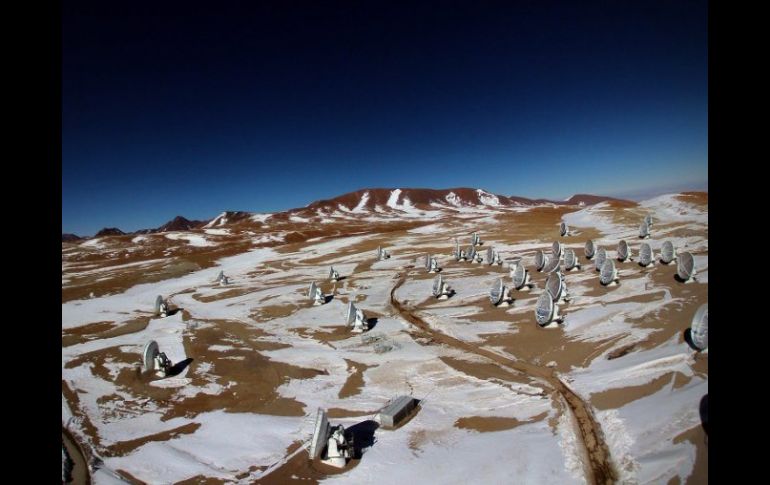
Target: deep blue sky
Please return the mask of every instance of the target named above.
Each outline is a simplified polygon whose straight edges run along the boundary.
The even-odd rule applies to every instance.
[[[366,187],[478,187],[505,195],[564,198],[574,193],[632,194],[669,186],[703,188],[707,185],[708,154],[707,2],[547,2],[350,2],[208,2],[197,8],[194,2],[90,2],[63,1],[62,230],[88,236],[108,225],[127,231],[158,226],[178,214],[193,219],[211,218],[223,210],[275,212]]]

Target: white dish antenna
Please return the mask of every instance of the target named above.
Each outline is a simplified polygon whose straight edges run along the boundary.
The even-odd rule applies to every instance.
[[[168,304],[161,295],[157,295],[155,303],[155,314],[161,317],[166,317],[168,313]]]
[[[606,251],[604,248],[600,248],[596,251],[595,258],[595,267],[596,271],[601,271],[602,265],[603,267],[604,262],[607,258]]]
[[[156,373],[165,377],[172,366],[172,363],[164,353],[159,351],[158,343],[153,340],[146,344],[143,350],[143,357],[142,355],[144,370],[147,371],[157,371]]]
[[[428,271],[430,273],[435,273],[441,270],[435,257],[431,257],[430,260]]]
[[[560,224],[560,234],[562,237],[569,236],[569,228],[567,224],[566,223],[562,221]]]
[[[542,271],[547,274],[550,274],[554,272],[561,272],[561,260],[555,256],[549,259],[548,259]]]
[[[639,251],[639,265],[643,267],[648,267],[652,266],[654,262],[654,258],[652,250],[650,244],[645,242],[641,244]]]
[[[562,244],[558,241],[554,241],[552,245],[552,253],[554,257],[554,258],[558,259],[562,257],[563,253],[563,248]]]
[[[653,220],[651,215],[649,214],[645,216],[644,221],[647,224],[648,228],[651,228],[653,224]]]
[[[662,263],[667,265],[677,259],[676,251],[671,241],[665,241],[661,248],[661,252],[660,259]]]
[[[565,267],[566,271],[570,271],[574,269],[579,270],[582,268],[575,253],[573,249],[564,249],[564,257]]]
[[[309,452],[311,460],[320,458],[327,446],[327,441],[330,434],[330,427],[326,413],[323,409],[319,408],[318,410]]]
[[[685,282],[685,283],[693,281],[696,274],[696,270],[692,254],[688,252],[681,252],[677,258],[677,274],[681,281]]]
[[[481,256],[476,250],[474,246],[470,246],[466,253],[466,260],[472,262],[481,262]]]
[[[313,300],[315,305],[317,305],[325,303],[325,298],[320,288],[316,284],[314,280],[310,285],[308,292],[308,297]]]
[[[708,346],[708,304],[706,303],[699,307],[694,316],[691,325],[691,332],[690,336],[693,344],[698,350],[705,350]]]
[[[649,224],[645,221],[640,224],[639,233],[639,237],[642,239],[649,238],[650,234],[650,229]]]
[[[546,256],[542,250],[538,250],[535,255],[535,266],[537,271],[543,271],[544,266],[545,267],[549,260],[548,256]]]
[[[487,250],[486,258],[488,265],[502,265],[502,260],[500,257],[499,253],[490,246]]]
[[[390,254],[385,250],[378,246],[377,251],[377,260],[379,261],[384,260],[390,258]]]
[[[215,281],[221,285],[223,286],[228,284],[229,283],[229,279],[228,277],[224,275],[223,271],[220,271]]]
[[[329,275],[328,277],[330,281],[335,282],[339,280],[339,273],[332,267],[330,267]]]
[[[605,286],[613,286],[617,284],[619,280],[617,271],[614,262],[611,258],[606,258],[602,266],[600,274],[600,283]]]
[[[352,301],[350,301],[348,307],[346,314],[346,325],[352,326],[352,332],[361,332],[368,329],[368,324],[366,321],[363,311],[357,308]]]
[[[494,283],[490,291],[489,298],[491,302],[494,306],[508,306],[511,299],[508,288],[503,284],[502,278],[498,278]]]
[[[434,296],[439,299],[447,299],[450,293],[450,289],[446,282],[443,279],[442,275],[438,275],[438,276],[434,278],[433,283],[432,292]]]
[[[473,246],[482,245],[482,243],[479,235],[477,232],[473,232],[471,236],[471,245]]]
[[[554,304],[553,296],[552,296],[547,288],[538,298],[535,311],[536,321],[542,327],[546,326],[554,321],[559,322],[564,319],[559,314],[559,309],[558,305]]]
[[[455,249],[453,255],[456,261],[458,261],[465,260],[466,256],[464,250],[460,249],[459,243],[457,239],[455,237]]]
[[[322,463],[338,468],[344,468],[348,461],[352,456],[353,448],[352,443],[349,443],[345,437],[345,429],[343,425],[331,426],[325,412],[319,407],[309,450],[309,456],[311,460],[321,459]]]
[[[532,288],[533,285],[530,281],[530,277],[529,273],[526,269],[523,264],[519,262],[515,267],[512,275],[513,285],[516,290],[522,290],[526,291]]]
[[[590,240],[586,241],[584,249],[584,253],[585,257],[589,260],[593,258],[595,254],[595,249],[593,241],[589,239]]]
[[[157,342],[151,339],[145,346],[143,352],[143,363],[145,371],[151,371],[155,370],[155,360],[159,353],[159,348]]]
[[[551,295],[555,303],[561,300],[567,301],[569,298],[563,276],[561,273],[556,272],[549,275],[546,281],[546,288]]]
[[[632,259],[630,255],[630,251],[627,243],[625,240],[621,240],[618,244],[617,251],[617,259],[621,262],[629,261]]]

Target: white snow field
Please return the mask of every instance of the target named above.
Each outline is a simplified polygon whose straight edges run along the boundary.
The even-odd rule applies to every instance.
[[[173,278],[135,284],[123,292],[62,303],[62,332],[75,342],[62,347],[62,424],[102,463],[90,474],[95,484],[128,482],[169,483],[207,478],[224,483],[251,483],[285,470],[310,482],[363,484],[444,483],[593,483],[593,462],[587,457],[581,429],[565,401],[539,376],[517,372],[451,343],[452,339],[516,362],[525,362],[549,371],[583,400],[591,411],[618,483],[685,483],[695,470],[705,446],[682,436],[701,431],[698,403],[708,392],[708,352],[695,353],[682,338],[696,307],[708,301],[708,207],[674,195],[657,197],[628,209],[605,204],[554,211],[499,209],[496,195],[478,191],[485,207],[463,207],[454,197],[446,196],[451,215],[417,209],[395,189],[386,204],[407,218],[426,217],[425,224],[416,228],[259,248],[218,259],[216,265]],[[613,256],[618,240],[626,239],[637,256],[639,223],[647,213],[655,218],[649,242],[657,255],[664,240],[694,253],[699,279],[690,285],[674,281],[676,265],[642,268],[634,262],[616,263],[621,276],[618,287],[601,287],[593,263],[583,256],[584,235],[560,238],[566,247],[574,248],[583,269],[564,274],[571,301],[560,306],[566,320],[554,330],[536,328],[534,306],[546,278],[533,267],[535,249],[549,253],[561,220],[589,234]],[[368,420],[393,397],[407,394],[421,400],[418,412],[404,426],[390,431],[379,427],[360,458],[339,474],[314,470],[302,448],[311,438],[317,408],[336,411],[329,422],[350,427]],[[510,287],[508,261],[521,256],[537,286],[530,292],[512,291],[513,305],[494,309],[487,296],[498,276]],[[173,363],[193,359],[177,376],[132,378],[148,340],[155,340]],[[454,237],[466,248],[475,229],[483,236],[482,256],[491,244],[505,260],[502,266],[453,261]],[[229,236],[224,212],[200,233],[174,232],[163,235],[199,247],[220,244],[206,235]],[[457,293],[439,302],[430,294],[434,276],[422,268],[426,251],[439,258],[443,277]],[[345,330],[344,314],[351,300],[375,323],[364,335]],[[315,307],[307,296],[309,282],[316,281],[332,300]],[[163,319],[152,314],[157,294],[181,310]],[[422,330],[392,306],[391,296],[430,327]],[[206,402],[234,391],[240,392],[223,408],[206,408]],[[360,217],[370,194],[366,191],[358,205],[346,210],[343,217]],[[390,260],[374,261],[378,244],[392,253]],[[327,280],[330,264],[345,278],[335,284]],[[246,393],[242,379],[252,379],[260,395]],[[220,287],[213,280],[223,270],[232,284]],[[82,275],[63,264],[63,280]],[[154,237],[134,237],[135,245],[151,245]],[[300,377],[280,374],[283,369],[307,372]],[[107,244],[96,240],[83,244],[87,250]],[[108,321],[107,333],[91,331]],[[252,221],[269,225],[270,214]],[[98,265],[82,271],[100,272]]]

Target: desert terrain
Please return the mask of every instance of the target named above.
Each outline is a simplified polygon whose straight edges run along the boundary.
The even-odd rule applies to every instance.
[[[279,214],[227,213],[190,230],[108,236],[62,242],[62,428],[87,463],[92,483],[379,483],[708,483],[708,445],[698,409],[708,392],[708,350],[696,352],[683,338],[698,307],[708,302],[708,194],[695,192],[658,196],[639,203],[598,198],[557,203],[506,198],[482,191],[438,193],[415,190],[371,189]],[[536,250],[550,254],[554,240],[575,251],[582,268],[563,272],[571,301],[559,304],[564,321],[544,329],[535,322],[535,305],[548,277],[534,268]],[[308,459],[308,448],[318,407],[327,410],[331,424],[343,424],[355,437],[356,455],[342,471]],[[628,242],[633,261],[616,262],[620,284],[605,287],[583,249],[588,238],[614,258],[619,240]],[[392,430],[380,428],[372,418],[391,398],[406,394],[419,400],[419,409],[404,425]],[[684,283],[676,279],[677,265],[658,262],[664,240],[695,257],[696,280]],[[175,365],[174,375],[162,378],[141,368],[143,347],[153,339]],[[425,254],[436,256],[444,279],[456,293],[440,301],[431,294],[434,275],[425,270]],[[455,239],[467,250],[473,231],[481,235],[483,263],[454,260]],[[529,291],[513,290],[508,266],[519,257],[536,285]],[[345,325],[345,312],[350,301],[365,313],[371,329],[356,335]],[[511,304],[505,308],[490,303],[489,290],[499,277],[510,290]],[[642,241],[651,245],[657,263],[645,269],[636,262]],[[172,312],[163,319],[153,313],[157,295],[168,299]],[[316,306],[306,293],[314,280],[328,299]],[[639,239],[639,225],[648,214],[653,220],[650,239]],[[488,265],[485,253],[490,246],[499,252],[503,265]],[[330,265],[343,277],[335,283],[328,280]],[[385,248],[392,257],[377,261],[376,248]],[[220,270],[230,279],[226,286],[215,282]],[[568,223],[571,234],[560,237],[559,223]]]

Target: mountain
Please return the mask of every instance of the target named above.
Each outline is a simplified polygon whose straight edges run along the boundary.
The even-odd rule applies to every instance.
[[[594,205],[603,202],[612,202],[622,206],[632,206],[636,204],[631,201],[609,197],[586,194],[575,194],[565,201],[566,204],[573,205]]]
[[[96,234],[94,237],[112,236],[119,235],[125,235],[125,233],[119,229],[114,227],[112,228],[104,228],[98,232]]]
[[[507,207],[540,205],[545,204],[568,205],[578,205],[581,201],[586,205],[592,205],[603,201],[618,200],[607,197],[581,194],[574,196],[567,201],[554,201],[546,199],[530,199],[526,197],[498,195],[483,190],[463,187],[464,188],[438,189],[410,188],[404,189],[387,189],[383,188],[363,189],[341,195],[331,199],[320,200],[309,204],[306,208],[287,211],[291,213],[313,211],[331,212],[338,211],[357,213],[362,212],[389,212],[395,210],[407,210],[411,209],[434,210],[438,208],[491,207]]]
[[[181,231],[186,231],[191,229],[195,229],[204,225],[208,222],[206,221],[192,221],[180,216],[176,216],[175,218],[156,229],[146,232],[158,232]]]
[[[62,233],[62,242],[73,242],[82,240],[85,239],[81,237],[74,234],[72,234]]]
[[[449,214],[472,210],[481,210],[542,205],[546,204],[561,205],[591,205],[606,201],[615,202],[621,205],[636,205],[632,202],[608,197],[585,194],[574,195],[566,201],[556,201],[545,199],[531,199],[514,195],[508,196],[491,193],[481,189],[460,187],[447,189],[409,188],[377,188],[356,190],[330,199],[317,200],[305,207],[269,214],[264,214],[241,211],[226,211],[209,221],[197,221],[178,216],[156,229],[145,229],[136,231],[130,234],[146,234],[216,228],[235,225],[245,225],[261,227],[291,223],[324,222],[332,218],[355,219],[365,215],[364,220],[397,220],[401,218],[416,218],[434,217],[441,211]],[[116,228],[105,228],[94,237],[126,234]]]

